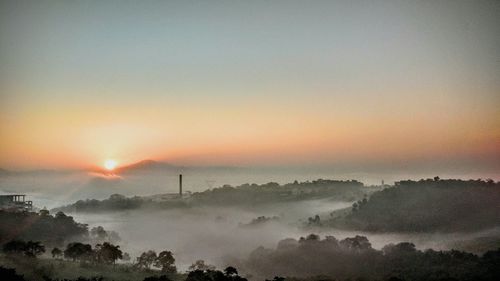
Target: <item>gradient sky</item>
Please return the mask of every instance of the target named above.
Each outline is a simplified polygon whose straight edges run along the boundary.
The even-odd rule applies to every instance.
[[[342,165],[361,169],[377,166],[413,165],[421,168],[437,163],[459,169],[500,170],[500,1],[186,1],[170,2],[148,1],[0,1],[0,167],[13,169],[86,167],[100,164],[110,157],[123,164],[144,159],[167,160],[175,163],[204,165]]]

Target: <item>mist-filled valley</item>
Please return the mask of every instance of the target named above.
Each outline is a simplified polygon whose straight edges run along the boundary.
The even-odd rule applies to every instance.
[[[408,180],[398,181],[393,184],[365,184],[356,180],[307,179],[280,182],[240,183],[248,178],[233,179],[236,184],[216,185],[214,180],[201,180],[208,172],[198,173],[198,179],[189,179],[193,175],[188,172],[180,176],[170,169],[149,168],[138,171],[122,171],[122,175],[105,173],[91,172],[87,183],[72,188],[64,188],[75,183],[76,173],[56,173],[25,177],[21,191],[27,193],[35,206],[35,214],[13,218],[7,213],[2,213],[1,243],[7,243],[14,237],[21,240],[40,241],[49,249],[69,247],[72,240],[98,248],[103,242],[115,244],[128,258],[117,262],[122,266],[140,266],[149,250],[158,252],[166,248],[175,259],[175,273],[192,272],[197,268],[208,274],[217,268],[236,266],[240,275],[251,280],[271,279],[275,276],[310,278],[321,275],[342,280],[350,278],[385,278],[397,276],[411,280],[439,280],[433,269],[413,275],[405,272],[417,265],[410,263],[394,267],[391,255],[400,255],[400,251],[413,255],[413,259],[431,262],[430,268],[448,266],[435,258],[455,255],[455,251],[465,251],[470,255],[460,266],[482,266],[481,256],[500,247],[500,194],[499,183],[491,180],[449,180],[436,177],[417,181]],[[6,190],[16,185],[10,185],[19,175],[2,176],[2,188]],[[463,277],[451,268],[441,269],[447,277]],[[343,260],[344,265],[339,267],[331,266],[325,260]],[[360,271],[356,270],[356,264],[365,262],[373,265]],[[155,274],[148,265],[138,274]],[[18,265],[22,272],[33,278],[36,274]],[[52,278],[73,278],[78,276],[51,274]],[[297,265],[297,254],[303,262],[304,268]],[[477,265],[471,265],[471,257],[477,257]],[[52,183],[48,193],[41,187]],[[207,188],[191,188],[197,185],[211,185]],[[377,270],[378,266],[385,266],[388,272]],[[92,276],[92,272],[79,272],[84,276]],[[121,275],[107,275],[108,280]],[[129,276],[131,281],[143,277]],[[398,251],[387,252],[392,246]],[[62,226],[66,233],[57,232]],[[430,261],[428,255],[437,255]],[[27,186],[31,179],[31,191]],[[170,278],[180,278],[170,274]]]
[[[323,236],[333,236],[339,239],[360,235],[368,237],[374,248],[379,249],[390,243],[411,242],[415,244],[418,249],[424,250],[430,248],[437,250],[448,250],[452,248],[464,249],[460,243],[470,242],[479,238],[487,238],[492,239],[491,246],[500,246],[500,226],[485,230],[468,233],[376,233],[338,229],[326,229],[305,227],[301,225],[307,218],[319,213],[324,213],[351,206],[348,202],[327,202],[320,200],[316,200],[257,210],[244,210],[237,208],[219,208],[215,207],[195,208],[185,210],[137,211],[100,214],[72,214],[76,221],[86,223],[91,226],[100,225],[107,229],[116,231],[120,234],[121,240],[120,244],[123,250],[134,256],[138,256],[146,249],[154,249],[165,248],[171,249],[175,255],[177,264],[180,269],[186,269],[198,258],[222,268],[236,258],[241,259],[245,258],[254,250],[261,246],[272,249],[283,239],[305,237],[311,233],[315,233]],[[278,216],[279,219],[251,225],[251,221],[261,216]],[[474,249],[476,253],[484,253],[483,248]]]

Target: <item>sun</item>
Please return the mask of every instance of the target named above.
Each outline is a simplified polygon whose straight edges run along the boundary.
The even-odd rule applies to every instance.
[[[107,159],[104,163],[104,167],[109,171],[111,171],[115,169],[117,165],[117,162],[115,160],[111,159]]]

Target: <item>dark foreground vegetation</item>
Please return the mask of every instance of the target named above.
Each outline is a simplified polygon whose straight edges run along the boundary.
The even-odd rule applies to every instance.
[[[449,251],[417,250],[413,244],[407,242],[387,245],[380,250],[373,249],[367,237],[359,236],[338,240],[332,236],[327,236],[322,240],[318,235],[312,234],[298,240],[290,238],[280,241],[275,249],[266,249],[261,247],[253,251],[247,259],[232,261],[241,269],[245,277],[240,276],[236,268],[229,266],[223,271],[216,270],[214,266],[205,264],[202,260],[195,261],[187,273],[178,273],[173,254],[166,249],[157,254],[154,250],[145,251],[130,264],[119,246],[107,243],[94,246],[77,242],[69,243],[64,250],[53,248],[50,252],[52,259],[47,256],[40,258],[46,251],[45,246],[39,242],[14,240],[3,245],[0,261],[0,280],[47,280],[138,280],[153,281],[157,280],[214,281],[228,281],[267,280],[281,281],[288,280],[383,280],[446,281],[459,280],[492,281],[500,280],[500,249],[489,251],[481,256],[454,250]],[[117,264],[122,259],[125,263]]]
[[[102,281],[106,280],[157,281],[201,281],[205,280],[232,281],[247,281],[247,279],[239,276],[236,268],[229,266],[223,271],[218,270],[213,266],[205,264],[201,259],[191,265],[188,273],[178,273],[174,264],[175,259],[170,251],[163,251],[158,254],[152,250],[145,252],[133,263],[127,262],[116,265],[116,260],[120,259],[125,260],[125,256],[117,246],[106,243],[102,245],[98,244],[94,249],[89,245],[76,242],[68,244],[65,251],[55,251],[56,247],[51,251],[52,259],[46,258],[36,258],[45,252],[42,244],[38,255],[27,255],[24,248],[19,247],[16,252],[10,249],[13,244],[19,245],[27,243],[20,241],[12,241],[4,246],[3,253],[0,257],[0,280],[13,281]]]
[[[412,243],[388,244],[380,250],[373,249],[368,239],[362,236],[347,238],[340,241],[330,235],[322,239],[317,235],[312,234],[305,238],[295,239],[286,239],[279,242],[276,249],[257,248],[248,259],[237,265],[243,270],[261,278],[276,276],[292,276],[296,278],[306,278],[312,280],[437,280],[500,280],[500,249],[490,251],[481,256],[455,250],[447,251],[435,251],[431,249],[423,251],[417,250]],[[315,276],[323,276],[321,277],[311,278]]]
[[[82,238],[88,234],[88,230],[87,225],[76,223],[72,217],[59,212],[53,216],[48,214],[48,212],[42,212],[38,213],[32,212],[9,212],[0,210],[0,243],[4,243],[12,239],[35,240],[42,241],[49,245],[61,245],[67,238],[72,237]]]
[[[129,255],[121,250],[119,245],[114,245],[107,242],[93,246],[79,242],[71,242],[62,249],[55,247],[49,251],[41,242],[13,240],[2,245],[2,255],[0,255],[0,265],[4,266],[2,274],[12,275],[12,271],[6,268],[16,268],[18,275],[22,275],[23,280],[52,280],[75,279],[81,277],[85,280],[94,277],[98,280],[142,280],[148,277],[154,278],[161,275],[169,276],[169,280],[176,280],[180,278],[175,265],[175,259],[170,251],[162,251],[158,254],[152,250],[144,252],[131,264]],[[118,261],[123,262],[118,265]]]
[[[489,180],[443,180],[437,178],[417,181],[406,180],[394,183],[395,185],[372,194],[369,198],[361,200],[354,204],[350,212],[345,216],[327,221],[323,225],[366,231],[387,232],[432,232],[439,231],[446,232],[475,231],[500,226],[500,183]]]
[[[80,200],[70,205],[54,209],[53,211],[76,212],[93,212],[116,211],[130,210],[142,208],[153,209],[184,208],[182,207],[219,205],[232,206],[252,206],[262,204],[270,204],[274,203],[306,200],[324,198],[331,198],[337,201],[353,201],[362,198],[369,190],[365,188],[362,183],[354,180],[345,181],[331,180],[323,180],[319,180],[303,182],[295,182],[282,185],[272,182],[260,185],[256,184],[245,184],[235,187],[228,185],[200,192],[194,193],[190,196],[182,199],[176,198],[165,198],[160,195],[156,197],[127,197],[117,194],[111,195],[110,198],[103,200],[90,199],[86,200]]]
[[[92,228],[89,232],[88,226],[75,221],[72,216],[69,216],[60,211],[51,216],[47,210],[42,210],[38,213],[34,212],[13,212],[0,210],[0,245],[14,239],[27,240],[35,240],[40,241],[46,245],[51,246],[60,246],[69,240],[78,241],[90,241],[98,243],[106,242],[116,242],[121,239],[116,232],[104,230],[101,226]]]

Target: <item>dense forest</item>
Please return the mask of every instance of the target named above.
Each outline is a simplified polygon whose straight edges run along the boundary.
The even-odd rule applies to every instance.
[[[322,222],[323,225],[366,231],[387,232],[395,231],[402,232],[425,232],[440,231],[444,232],[467,231],[473,231],[500,226],[500,183],[489,180],[444,180],[437,178],[415,181],[408,180],[396,182],[394,186],[373,193],[370,197],[354,203],[350,212],[346,215]]]
[[[312,234],[298,240],[289,238],[280,241],[275,249],[259,248],[252,252],[247,260],[241,261],[238,265],[243,271],[250,272],[260,278],[274,276],[292,276],[296,278],[309,278],[315,276],[322,276],[319,280],[427,280],[498,280],[500,272],[500,248],[486,253],[481,257],[470,253],[453,250],[449,251],[435,251],[431,249],[423,251],[417,250],[413,244],[406,242],[395,244],[388,244],[380,250],[373,249],[369,240],[363,236],[350,237],[340,240],[332,236],[327,236],[322,240],[318,235]]]
[[[323,198],[334,198],[339,201],[352,201],[362,197],[369,190],[365,190],[363,183],[353,180],[346,181],[317,179],[319,180],[300,182],[295,182],[282,185],[273,182],[261,185],[255,184],[245,184],[234,187],[227,185],[220,187],[193,194],[192,197],[193,202],[199,204],[219,204],[242,205],[250,205],[303,200]]]
[[[70,239],[81,241],[90,241],[99,242],[110,241],[115,242],[120,240],[119,235],[115,232],[106,230],[100,226],[94,227],[89,230],[87,225],[76,222],[72,217],[67,215],[60,211],[51,216],[47,210],[42,210],[38,213],[32,212],[12,212],[0,210],[0,245],[13,239],[34,240],[40,241],[49,246],[60,246]]]
[[[141,197],[139,196],[127,197],[120,194],[113,194],[108,199],[100,200],[93,199],[79,200],[72,204],[50,210],[53,212],[61,211],[66,212],[108,212],[141,209],[157,209],[180,208],[186,207],[190,206],[183,200],[175,200],[161,201],[155,200],[149,197]]]

